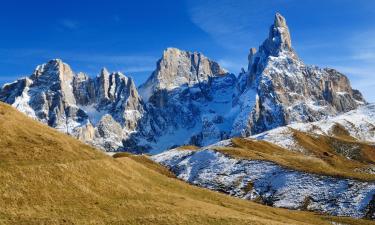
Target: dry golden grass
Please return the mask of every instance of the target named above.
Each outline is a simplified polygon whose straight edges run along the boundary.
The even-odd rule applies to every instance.
[[[184,146],[180,146],[175,149],[182,150],[199,150],[200,148],[196,146],[192,145],[182,145]]]
[[[144,155],[135,155],[125,152],[120,152],[115,154],[111,157],[116,158],[121,158],[125,157],[130,158],[148,168],[152,170],[168,177],[175,178],[176,178],[175,174],[174,174],[169,170],[165,167],[161,166],[161,165],[156,163],[153,161],[148,157]]]
[[[0,103],[0,224],[331,224],[330,220],[349,224],[371,224],[371,221],[322,216],[308,212],[289,211],[284,209],[277,209],[238,199],[218,193],[192,186],[173,178],[164,175],[161,168],[144,156],[134,156],[127,154],[114,158],[107,156],[99,151],[83,144],[74,139],[29,119],[8,106]]]
[[[369,181],[375,180],[375,175],[362,172],[357,172],[362,169],[367,168],[369,164],[374,162],[375,147],[357,141],[349,140],[349,138],[341,139],[337,137],[315,136],[294,130],[294,137],[298,144],[308,151],[308,155],[298,152],[291,151],[280,147],[271,143],[263,141],[251,140],[240,138],[232,138],[233,147],[215,147],[216,150],[233,157],[250,159],[271,161],[290,169],[311,173],[330,176],[355,179]],[[345,157],[338,149],[354,147],[359,150],[351,151],[355,160],[351,160]]]

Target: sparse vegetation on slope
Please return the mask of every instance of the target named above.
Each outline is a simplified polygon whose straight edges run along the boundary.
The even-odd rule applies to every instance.
[[[375,174],[366,173],[366,170],[373,161],[375,152],[375,147],[371,145],[351,140],[325,136],[313,135],[294,130],[294,137],[298,144],[308,151],[306,155],[300,152],[288,150],[271,143],[265,141],[239,138],[232,138],[232,146],[228,147],[216,147],[215,150],[234,157],[250,159],[271,161],[290,169],[300,171],[316,174],[370,181],[375,180]],[[348,152],[343,152],[345,148]],[[348,158],[351,154],[352,159]]]
[[[72,138],[27,118],[9,106],[0,103],[0,224],[7,224],[329,224],[333,221],[351,224],[367,224],[371,221],[357,220],[347,218],[325,217],[306,212],[294,212],[282,209],[277,209],[238,199],[189,185],[181,181],[165,176],[159,166],[151,162],[144,156],[121,155],[124,157],[112,158]]]

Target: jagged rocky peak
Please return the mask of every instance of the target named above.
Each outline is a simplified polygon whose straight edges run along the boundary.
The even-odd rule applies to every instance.
[[[243,103],[254,101],[254,106],[249,116],[248,127],[246,134],[252,134],[257,133],[277,127],[295,122],[309,122],[318,120],[328,116],[332,116],[355,109],[359,106],[366,103],[359,91],[353,90],[347,77],[333,69],[322,69],[315,66],[309,66],[304,64],[292,47],[289,30],[284,17],[277,13],[275,16],[274,22],[271,26],[268,38],[263,42],[258,51],[251,49],[248,58],[249,64],[247,73],[241,75],[240,83],[239,87],[248,87],[242,92],[247,93],[250,88],[257,94]]]
[[[61,59],[53,59],[42,65],[37,66],[30,78],[32,81],[32,87],[43,87],[44,91],[48,89],[54,91],[61,90],[61,100],[65,103],[75,104],[75,100],[72,87],[72,83],[75,75],[70,66],[62,61]],[[49,96],[48,92],[44,96]]]
[[[248,57],[248,70],[249,76],[246,81],[246,85],[249,86],[254,85],[254,81],[257,79],[256,74],[264,70],[268,60],[268,56],[277,57],[282,55],[289,59],[294,61],[298,61],[299,59],[296,53],[292,48],[291,37],[288,26],[286,20],[280,13],[276,13],[273,24],[270,27],[268,38],[260,45],[258,51],[254,48],[251,48]]]
[[[97,77],[91,77],[83,73],[74,73],[69,65],[58,59],[54,59],[36,68],[29,78],[23,78],[11,84],[5,85],[0,91],[0,100],[9,103],[19,110],[32,117],[57,129],[75,136],[89,143],[102,148],[114,150],[121,146],[122,135],[134,131],[139,119],[144,111],[143,104],[132,79],[119,72],[110,73],[104,68]],[[114,124],[124,130],[124,132],[114,132],[117,136],[110,140],[106,140],[107,136],[103,136],[103,129],[99,129],[98,124],[107,123],[110,119],[107,118],[111,118],[110,127]]]
[[[132,96],[136,97],[135,96],[139,94],[134,83],[133,79],[130,78],[126,76],[120,72],[114,72],[110,74],[104,69],[101,73],[99,77],[99,81],[100,85],[99,89],[102,93],[103,92],[101,96],[111,101],[116,101],[117,99]],[[125,94],[123,93],[128,92]]]
[[[287,25],[286,20],[281,14],[277,13],[276,14],[274,23],[272,28],[271,26],[272,32],[271,30],[270,38],[280,38],[279,40],[280,46],[281,48],[292,49],[291,39],[289,29]]]
[[[163,90],[169,91],[182,86],[185,85],[191,86],[209,79],[209,77],[225,75],[227,72],[216,62],[209,59],[202,54],[197,52],[184,51],[176,48],[167,48],[163,53],[162,58],[157,63],[157,67],[148,80],[144,84],[140,86],[140,92],[146,101],[156,92]]]
[[[98,76],[99,84],[98,96],[103,99],[109,99],[108,95],[109,83],[109,75],[110,75],[107,69],[106,68],[102,68]]]
[[[271,26],[269,32],[269,36],[265,41],[260,48],[260,51],[264,51],[265,55],[277,56],[283,51],[291,51],[293,52],[291,40],[291,36],[287,25],[286,20],[281,14],[277,13],[276,13],[275,17],[274,22]]]
[[[61,59],[53,59],[42,65],[37,66],[34,72],[31,76],[30,78],[33,80],[39,80],[44,78],[44,77],[48,78],[55,79],[55,81],[60,81],[69,82],[73,79],[74,75],[74,74],[70,66],[62,61]]]

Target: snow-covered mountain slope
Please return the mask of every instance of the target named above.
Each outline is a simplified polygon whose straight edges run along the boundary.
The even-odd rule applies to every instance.
[[[280,14],[276,14],[274,22],[271,26],[269,36],[257,50],[252,48],[248,57],[249,61],[248,71],[244,71],[238,76],[226,72],[219,64],[200,53],[183,51],[172,47],[165,50],[148,80],[137,89],[133,80],[120,73],[110,73],[104,68],[97,77],[93,78],[81,73],[74,73],[68,65],[59,60],[53,60],[38,67],[31,76],[6,85],[0,91],[0,100],[12,105],[28,115],[59,130],[73,135],[86,142],[101,148],[106,151],[122,151],[158,153],[172,147],[187,144],[202,146],[209,145],[230,137],[254,135],[278,127],[297,122],[313,122],[329,116],[334,116],[357,108],[366,103],[359,91],[352,89],[346,76],[332,69],[322,69],[305,65],[298,57],[292,47],[291,36],[285,20]]]
[[[343,179],[320,175],[316,175],[290,170],[271,162],[260,160],[250,160],[234,158],[216,151],[207,149],[197,150],[177,150],[172,150],[153,156],[153,160],[167,167],[181,179],[193,184],[226,193],[234,196],[259,202],[272,206],[293,209],[318,211],[332,215],[373,218],[375,217],[374,211],[375,203],[375,183],[359,181],[351,179]]]
[[[229,139],[198,149],[188,146],[167,151],[151,157],[157,162],[167,167],[181,179],[199,186],[227,193],[231,195],[273,206],[286,208],[317,211],[334,215],[371,218],[375,220],[375,145],[374,141],[375,121],[375,104],[370,104],[335,117],[329,117],[320,121],[308,123],[297,123],[275,129],[256,135],[245,138],[237,138]]]
[[[330,117],[316,122],[308,123],[295,123],[284,127],[280,127],[260,134],[249,137],[251,139],[255,139],[262,140],[273,143],[290,150],[301,151],[307,151],[299,144],[294,135],[295,131],[299,131],[319,135],[337,137],[350,137],[354,140],[375,143],[375,104],[368,104],[370,105],[363,106],[344,114],[334,117]]]

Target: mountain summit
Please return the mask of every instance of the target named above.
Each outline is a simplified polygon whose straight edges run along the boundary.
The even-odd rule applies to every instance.
[[[38,67],[31,76],[6,85],[0,91],[0,100],[12,105],[21,111],[34,118],[106,151],[124,151],[156,153],[182,144],[207,145],[230,137],[252,135],[278,127],[297,122],[311,122],[352,110],[366,103],[359,91],[352,89],[348,78],[336,70],[305,65],[292,48],[291,37],[285,18],[277,13],[267,38],[258,49],[250,48],[248,69],[237,76],[226,71],[216,62],[199,53],[170,48],[165,50],[154,71],[144,84],[137,89],[132,79],[118,72],[110,73],[104,68],[95,79],[83,73],[74,73],[68,65],[59,60],[53,60]]]
[[[274,23],[270,28],[269,36],[263,43],[257,52],[255,48],[250,49],[248,71],[240,75],[239,80],[244,93],[250,89],[257,93],[255,104],[251,111],[247,125],[244,130],[247,135],[257,133],[290,123],[297,122],[307,122],[319,120],[329,115],[330,116],[355,109],[360,105],[365,104],[365,101],[359,91],[352,89],[349,81],[347,77],[336,70],[327,68],[323,69],[313,66],[306,65],[299,58],[292,47],[291,38],[286,21],[280,14],[276,14]],[[251,101],[254,96],[250,96],[245,102]]]
[[[274,23],[270,28],[269,35],[268,39],[266,39],[262,46],[264,51],[269,55],[276,56],[278,55],[280,51],[286,50],[287,51],[291,51],[292,49],[292,44],[288,26],[284,17],[278,13],[275,16]]]
[[[176,48],[167,48],[163,53],[162,58],[157,63],[157,68],[143,85],[140,86],[140,92],[144,100],[147,101],[154,94],[162,90],[169,91],[184,85],[191,86],[206,81],[211,77],[224,75],[228,72],[221,68],[219,64],[209,59],[202,54],[197,52],[189,52],[180,50]]]

